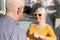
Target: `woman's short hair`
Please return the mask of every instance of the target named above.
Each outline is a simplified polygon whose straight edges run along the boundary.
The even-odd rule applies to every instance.
[[[38,8],[34,11],[36,12],[40,11],[46,14],[46,12],[45,8],[41,7],[39,8]]]

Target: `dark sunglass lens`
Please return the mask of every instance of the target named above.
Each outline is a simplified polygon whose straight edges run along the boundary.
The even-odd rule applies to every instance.
[[[38,15],[41,16],[41,14]]]
[[[34,15],[37,16],[37,14]]]

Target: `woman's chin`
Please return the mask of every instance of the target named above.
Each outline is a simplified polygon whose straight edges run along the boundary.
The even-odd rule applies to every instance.
[[[39,22],[38,19],[37,22]]]
[[[37,21],[37,23],[43,23],[43,21]]]

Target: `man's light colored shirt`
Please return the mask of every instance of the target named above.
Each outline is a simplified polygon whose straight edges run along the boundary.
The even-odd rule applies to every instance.
[[[16,21],[12,18],[8,16],[5,15],[4,17],[0,18],[0,40],[27,40],[27,38],[25,32],[19,27],[18,26],[17,21]]]

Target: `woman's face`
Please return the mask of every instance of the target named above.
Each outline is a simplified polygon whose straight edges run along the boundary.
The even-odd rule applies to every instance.
[[[41,11],[38,11],[34,14],[37,21],[37,22],[41,23],[44,22],[45,18],[45,13]]]

